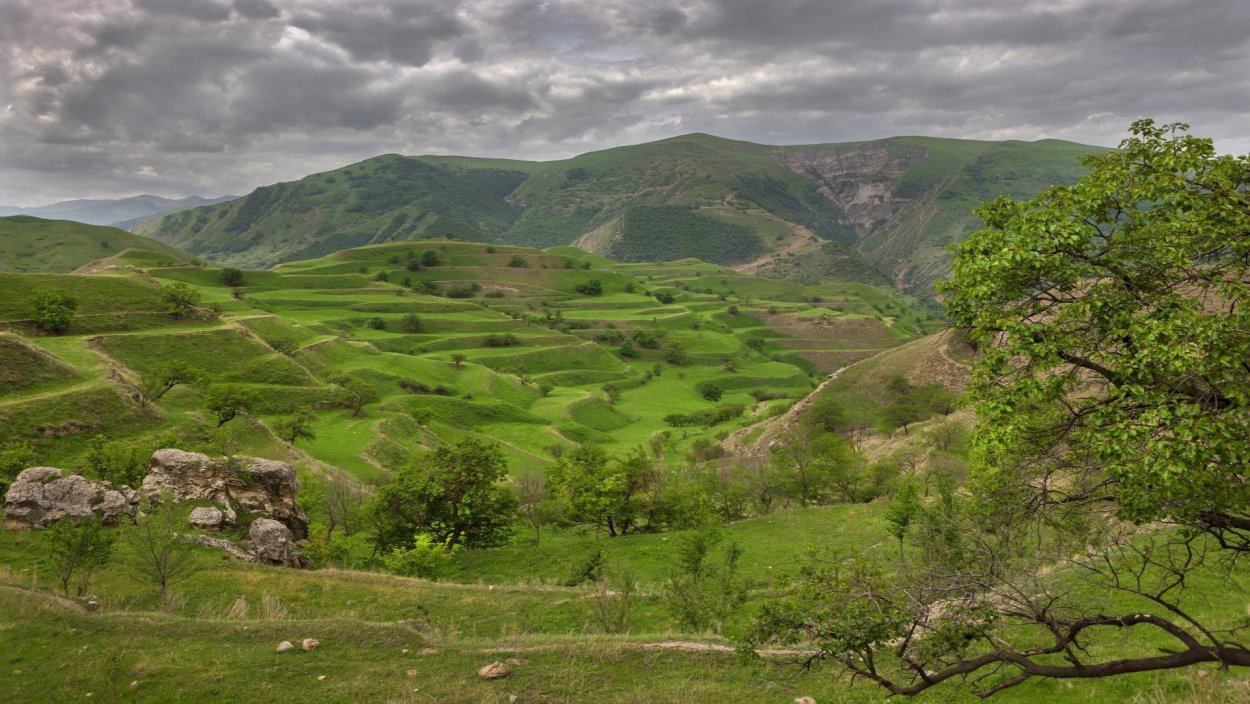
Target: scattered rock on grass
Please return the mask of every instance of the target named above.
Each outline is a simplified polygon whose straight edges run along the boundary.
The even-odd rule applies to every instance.
[[[818,704],[814,698],[807,696],[802,697],[794,699],[794,704]]]
[[[301,646],[304,651],[310,651],[318,647],[320,644],[318,640],[310,638],[307,638],[302,641]]]
[[[497,661],[481,668],[478,672],[478,676],[484,679],[499,679],[508,677],[512,674],[510,668],[502,662]]]
[[[293,650],[295,646],[292,642],[288,641],[283,641],[276,647],[276,652],[280,653],[284,653]]]

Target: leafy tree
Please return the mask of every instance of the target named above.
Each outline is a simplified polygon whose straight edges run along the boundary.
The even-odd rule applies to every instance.
[[[511,535],[517,505],[514,495],[499,483],[507,474],[506,461],[498,445],[484,443],[473,438],[467,438],[453,445],[442,445],[409,467],[396,472],[394,481],[381,487],[370,509],[379,546],[388,552],[395,547],[407,548],[413,545],[415,535],[427,534],[448,551],[460,545],[467,547],[487,547],[503,544]]]
[[[49,333],[56,334],[64,332],[69,328],[78,305],[77,301],[68,292],[58,289],[53,289],[36,294],[32,304],[31,319],[39,329]]]
[[[220,271],[219,279],[223,285],[231,287],[237,287],[242,285],[244,280],[244,275],[242,271],[236,268],[225,268]]]
[[[467,355],[458,352],[452,354],[451,357],[453,365],[456,369],[460,369],[465,361],[467,360]]]
[[[788,432],[770,458],[782,494],[803,506],[824,503],[837,496],[848,502],[859,500],[862,477],[859,471],[859,459],[849,442],[837,435],[819,432],[800,426]]]
[[[582,294],[592,296],[597,296],[603,294],[603,287],[601,281],[593,279],[575,286],[575,291]]]
[[[705,382],[698,385],[697,390],[702,398],[708,401],[715,402],[720,401],[723,395],[723,390],[719,385],[713,382]]]
[[[549,469],[548,482],[563,506],[563,515],[570,523],[592,525],[604,528],[610,537],[626,534],[637,526],[642,516],[641,495],[651,474],[648,460],[640,453],[623,458],[610,458],[602,448],[588,445],[579,447],[565,454]]]
[[[433,250],[426,250],[422,253],[420,262],[422,266],[429,267],[435,267],[440,265],[441,261],[439,255]]]
[[[1250,197],[1250,157],[1217,156],[1211,141],[1190,136],[1183,124],[1160,126],[1143,119],[1116,151],[1083,159],[1090,172],[1074,185],[1049,188],[1028,202],[1001,198],[978,209],[984,225],[956,250],[951,279],[941,286],[950,319],[969,332],[978,351],[969,391],[980,420],[973,447],[977,462],[967,502],[955,500],[951,479],[939,474],[939,502],[922,520],[922,564],[893,574],[859,556],[811,566],[789,597],[768,606],[758,632],[775,641],[813,633],[821,655],[894,694],[913,694],[963,678],[985,697],[1036,678],[1093,678],[1180,668],[1203,663],[1250,667],[1250,650],[1236,634],[1246,615],[1191,608],[1185,597],[1194,572],[1209,562],[1250,552],[1250,443],[1245,432],[1250,394]],[[1089,595],[1114,596],[1091,609]]]
[[[75,577],[79,578],[74,591],[80,597],[88,592],[94,571],[109,562],[116,534],[95,517],[63,518],[43,531],[40,536],[43,552],[42,560],[50,565],[60,584],[63,593],[68,596]]]
[[[508,267],[520,268],[524,268],[528,267],[528,263],[525,258],[519,255],[513,255],[508,262]]]
[[[345,372],[334,372],[327,377],[327,381],[341,390],[343,395],[343,405],[351,411],[353,417],[359,417],[365,405],[376,398],[373,388],[365,381],[359,377]]]
[[[252,391],[240,387],[229,385],[215,385],[208,389],[205,399],[206,409],[217,421],[216,427],[220,427],[232,420],[240,413],[250,412],[256,404],[256,396]]]
[[[404,316],[401,320],[400,327],[403,332],[408,333],[418,333],[422,328],[421,320],[419,316],[415,314],[409,313]]]
[[[201,300],[200,294],[189,287],[186,283],[175,281],[164,286],[161,293],[161,299],[167,311],[175,318],[182,318],[190,315]]]
[[[208,377],[203,371],[182,360],[173,360],[159,365],[153,370],[143,376],[139,386],[139,396],[141,405],[146,405],[161,398],[172,389],[180,385],[194,385],[202,382]]]
[[[306,410],[301,410],[294,414],[276,421],[274,425],[274,431],[280,438],[293,445],[300,439],[315,439],[315,434],[312,429],[312,425],[314,418],[311,412]]]

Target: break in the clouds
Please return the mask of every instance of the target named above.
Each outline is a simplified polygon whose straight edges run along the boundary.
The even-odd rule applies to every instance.
[[[1138,116],[1187,121],[1224,151],[1250,152],[1245,126],[1250,100],[1250,4],[1239,0],[722,0],[424,0],[4,0],[0,5],[0,202],[31,203],[59,199],[153,192],[170,195],[236,193],[382,153],[458,153],[543,159],[697,131],[767,143],[827,142],[910,134],[992,139],[1053,137],[1112,146]]]

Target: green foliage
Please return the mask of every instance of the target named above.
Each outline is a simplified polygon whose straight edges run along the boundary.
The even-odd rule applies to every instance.
[[[155,584],[159,594],[159,606],[163,609],[170,608],[169,591],[170,584],[189,576],[200,568],[201,564],[197,561],[193,544],[183,538],[186,511],[175,504],[170,496],[165,495],[159,504],[146,503],[140,507],[140,514],[133,525],[124,530],[118,544],[120,562],[135,576]]]
[[[900,559],[903,555],[903,545],[909,529],[920,513],[921,508],[918,490],[913,482],[908,481],[901,484],[887,507],[885,518],[888,524],[889,532],[899,543]]]
[[[174,281],[164,286],[161,293],[161,299],[167,311],[175,318],[184,318],[191,314],[200,302],[201,298],[200,294],[181,281]]]
[[[696,386],[696,390],[703,399],[712,402],[716,402],[720,401],[723,395],[723,390],[721,386],[714,382],[709,381],[707,382],[702,382]]]
[[[93,517],[78,517],[59,520],[39,534],[43,561],[50,567],[59,582],[63,594],[70,596],[72,587],[75,595],[80,597],[88,593],[94,572],[109,562],[116,536],[114,531],[104,526],[101,521]]]
[[[574,287],[574,290],[579,293],[590,296],[597,296],[603,294],[603,287],[602,282],[596,279],[590,280],[579,284]]]
[[[232,420],[240,413],[251,412],[258,402],[257,394],[249,389],[234,385],[217,384],[209,387],[205,395],[205,408],[217,421],[216,426],[220,427]]]
[[[713,409],[696,411],[684,414],[669,414],[663,417],[664,422],[673,427],[703,426],[708,427],[741,417],[745,411],[745,406],[741,404],[723,404]]]
[[[30,313],[31,319],[39,329],[49,333],[56,334],[64,332],[69,328],[78,305],[77,300],[64,290],[52,289],[38,294],[34,299]]]
[[[13,439],[0,446],[0,491],[7,491],[8,487],[21,471],[36,464],[36,456],[34,447],[27,440]]]
[[[451,562],[455,549],[450,550],[427,534],[419,534],[413,538],[410,545],[398,546],[382,557],[383,567],[390,573],[404,576],[434,579],[442,575]]]
[[[143,375],[139,387],[139,391],[141,402],[148,403],[159,400],[172,389],[180,385],[197,385],[207,381],[207,374],[200,369],[183,360],[175,359],[160,364],[151,371]]]
[[[301,439],[314,440],[316,436],[312,428],[314,417],[312,413],[306,410],[301,410],[294,414],[283,418],[275,422],[273,428],[275,433],[282,439],[289,443],[294,444]]]
[[[1250,214],[1244,185],[1250,181],[1250,158],[1217,155],[1211,141],[1188,135],[1184,125],[1158,125],[1142,119],[1117,151],[1083,160],[1092,171],[1073,186],[1052,187],[1031,201],[995,200],[978,211],[987,225],[958,248],[951,280],[943,286],[951,319],[971,330],[980,350],[971,390],[982,425],[976,442],[989,468],[1009,485],[1024,461],[1040,473],[1047,467],[1081,467],[1079,487],[1111,481],[1120,516],[1138,521],[1166,519],[1207,527],[1250,516],[1250,487],[1243,478],[1250,461],[1245,409],[1250,402],[1250,335],[1250,272],[1248,268]]]
[[[342,372],[334,372],[327,376],[327,382],[339,388],[342,394],[342,404],[351,411],[353,417],[359,417],[365,405],[376,399],[376,394],[371,385],[358,375]]]
[[[147,474],[149,459],[155,450],[172,444],[163,440],[157,441],[138,441],[126,439],[110,440],[105,435],[97,435],[91,440],[86,456],[87,467],[92,476],[98,479],[111,482],[116,486],[124,485],[137,488]]]
[[[745,604],[747,597],[747,586],[738,573],[743,550],[737,542],[730,541],[726,546],[721,564],[710,564],[713,549],[723,538],[717,530],[709,528],[693,532],[679,539],[677,546],[678,567],[665,585],[664,598],[666,605],[676,621],[685,630],[699,632],[711,629],[718,633],[723,632],[726,621]]]
[[[671,206],[654,207],[634,206],[625,211],[621,235],[612,241],[609,251],[610,257],[622,261],[668,261],[686,258],[696,258],[715,263],[728,264],[750,259],[763,251],[763,245],[758,234],[745,226],[707,217],[687,208]]]
[[[222,269],[219,276],[219,280],[224,286],[235,287],[243,285],[244,281],[244,274],[240,269],[229,267]]]
[[[589,445],[579,447],[563,455],[548,471],[548,484],[563,506],[561,514],[569,523],[591,525],[603,528],[610,537],[623,535],[645,523],[644,494],[655,476],[649,461],[640,452],[624,457],[612,458],[600,447]]]
[[[466,438],[453,445],[441,445],[412,466],[396,471],[394,481],[381,487],[370,508],[377,544],[384,551],[412,547],[417,535],[428,534],[446,551],[458,547],[488,547],[506,542],[512,533],[512,522],[516,515],[516,499],[512,493],[497,484],[507,473],[507,463],[498,445],[486,444],[472,438]]]

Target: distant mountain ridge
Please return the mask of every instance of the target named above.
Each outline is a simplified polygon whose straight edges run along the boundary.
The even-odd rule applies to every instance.
[[[542,247],[571,244],[622,261],[668,260],[695,257],[755,274],[803,281],[846,280],[885,283],[925,295],[948,267],[945,245],[962,239],[979,224],[970,212],[979,202],[1003,194],[1026,198],[1046,186],[1075,181],[1084,170],[1077,158],[1107,149],[1055,140],[991,142],[906,136],[856,143],[771,146],[695,133],[654,142],[596,151],[560,161],[538,162],[473,157],[384,155],[296,181],[265,186],[231,202],[185,210],[141,225],[137,231],[220,263],[249,268],[322,255],[345,248],[411,238],[451,235],[471,240]]]
[[[142,221],[188,208],[211,205],[232,200],[238,197],[232,195],[210,198],[194,196],[178,199],[171,199],[147,194],[118,199],[78,199],[58,202],[47,205],[34,207],[10,206],[0,206],[0,217],[16,215],[28,215],[49,219],[69,220],[94,225],[104,225],[128,229]]]

